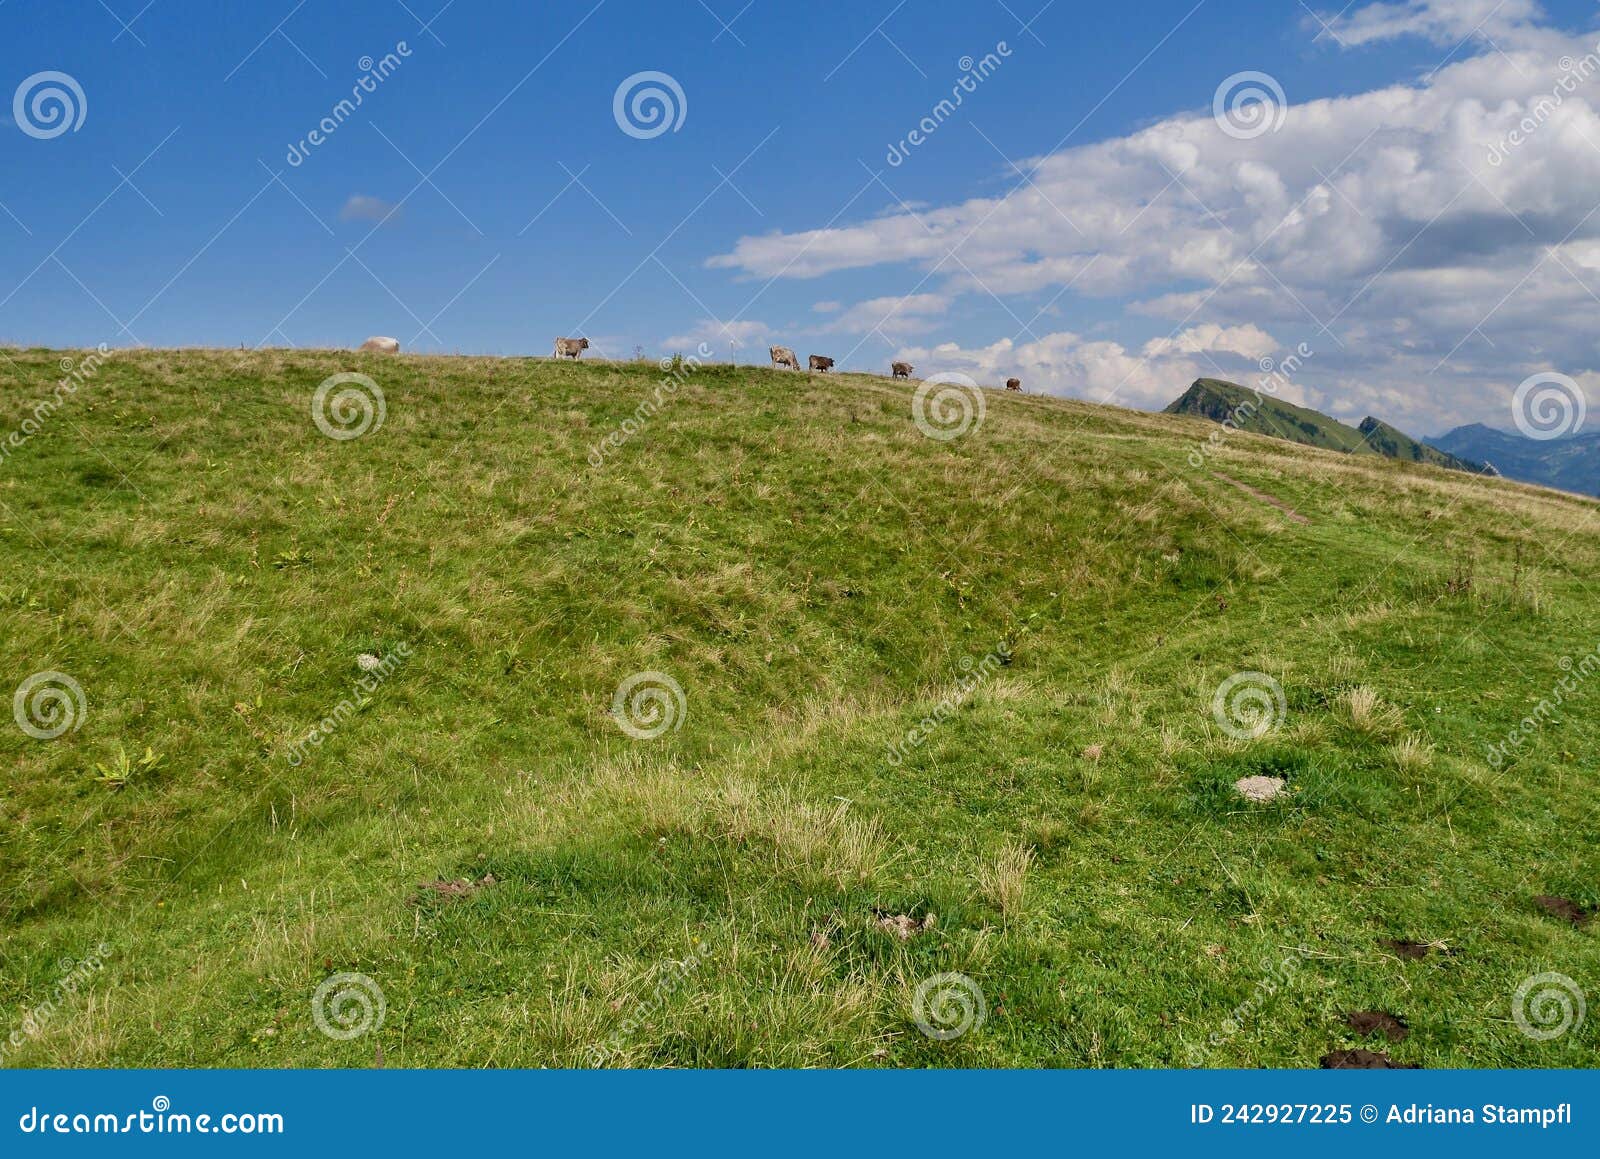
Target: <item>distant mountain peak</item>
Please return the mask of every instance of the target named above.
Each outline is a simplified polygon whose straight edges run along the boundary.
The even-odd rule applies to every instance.
[[[1306,445],[1352,453],[1375,453],[1389,457],[1474,473],[1485,473],[1484,465],[1435,448],[1412,438],[1391,425],[1369,414],[1356,429],[1317,411],[1287,403],[1269,395],[1221,379],[1198,378],[1184,395],[1166,408],[1167,413],[1193,415],[1249,431]]]
[[[1491,463],[1502,476],[1584,495],[1600,495],[1600,431],[1589,431],[1550,440],[1538,440],[1476,422],[1455,428],[1435,441],[1438,446],[1452,453]]]

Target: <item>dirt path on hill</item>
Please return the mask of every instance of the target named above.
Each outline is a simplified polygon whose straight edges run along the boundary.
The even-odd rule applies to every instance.
[[[1308,526],[1311,521],[1302,515],[1291,506],[1283,501],[1258,489],[1218,472],[1214,472],[1216,477],[1228,483],[1261,502],[1266,503],[1284,512],[1292,521]]]

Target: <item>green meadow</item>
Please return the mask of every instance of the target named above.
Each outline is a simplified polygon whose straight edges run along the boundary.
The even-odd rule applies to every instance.
[[[1600,1003],[1600,773],[1596,502],[1499,480],[1219,430],[1206,421],[991,390],[959,437],[930,438],[914,420],[919,383],[732,367],[274,351],[6,351],[0,363],[0,689],[13,711],[0,717],[0,1046],[2,1066],[1313,1067],[1329,1052],[1363,1047],[1423,1067],[1588,1067],[1600,1064],[1600,1027],[1532,978],[1558,973]],[[313,418],[319,384],[341,372],[370,375],[384,404],[359,438],[329,437]],[[1398,1041],[1347,1024],[1358,1011],[1392,1013],[1409,1031]],[[1248,801],[1234,786],[1248,776],[1282,782],[1274,800]],[[83,379],[61,391],[66,358]]]

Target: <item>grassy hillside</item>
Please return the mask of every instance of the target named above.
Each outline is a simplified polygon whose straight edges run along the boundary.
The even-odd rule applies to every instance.
[[[1370,448],[1387,457],[1425,463],[1447,469],[1480,473],[1486,470],[1481,463],[1470,461],[1437,449],[1414,439],[1388,424],[1369,416],[1360,425],[1358,429]]]
[[[1228,422],[1236,429],[1262,434],[1308,446],[1350,453],[1375,453],[1359,431],[1311,409],[1300,407],[1224,380],[1202,378],[1193,383],[1186,393],[1166,408],[1166,413],[1205,418],[1217,423]]]
[[[1597,934],[1537,906],[1541,894],[1600,904],[1599,727],[1591,681],[1497,767],[1487,753],[1594,650],[1595,504],[1505,482],[1235,433],[1189,467],[1215,427],[1194,420],[987,391],[982,424],[945,442],[913,423],[913,383],[706,367],[664,391],[658,367],[298,352],[114,353],[0,461],[0,692],[55,671],[83,688],[69,721],[36,704],[0,730],[0,995],[11,1024],[5,1065],[421,1065],[1310,1066],[1331,1049],[1365,1045],[1426,1066],[1595,1066],[1597,1021],[1547,1042],[1520,1033],[1511,1014],[1518,983],[1544,971],[1600,981]],[[325,437],[311,418],[319,383],[358,370],[382,386],[384,423],[348,442]],[[987,1021],[949,1042],[918,1032],[911,1011],[919,983],[951,972],[982,987]],[[0,361],[0,432],[22,429],[77,355],[33,349]],[[341,972],[368,976],[385,1002],[382,1026],[345,1040],[318,1030],[313,995]],[[1241,672],[1281,686],[1283,713],[1252,738],[1212,707],[1220,685]],[[666,702],[611,716],[618,688],[647,671],[677,682]],[[1398,1045],[1358,1037],[1341,1015],[1370,1008],[1400,1015],[1412,1032]],[[1289,794],[1265,805],[1242,800],[1233,782],[1255,774],[1286,777]],[[1386,940],[1432,944],[1415,959]]]

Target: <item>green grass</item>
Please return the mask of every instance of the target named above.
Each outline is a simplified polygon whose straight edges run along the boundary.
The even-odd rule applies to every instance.
[[[1595,1066],[1600,1060],[1595,1020],[1549,1043],[1519,1033],[1510,1006],[1523,978],[1558,970],[1600,998],[1597,938],[1538,909],[1541,893],[1600,904],[1599,680],[1585,686],[1500,769],[1485,754],[1594,647],[1595,503],[1493,480],[1234,433],[1190,468],[1213,427],[1201,421],[990,391],[981,427],[943,443],[912,424],[912,384],[712,366],[692,373],[636,435],[591,466],[590,450],[657,393],[658,367],[536,361],[188,351],[117,353],[0,466],[0,694],[42,670],[72,675],[88,701],[75,731],[43,741],[0,719],[0,993],[12,1030],[51,996],[65,960],[104,959],[6,1054],[5,1065],[636,1066],[1311,1066],[1330,1049],[1367,1044],[1424,1066]],[[318,433],[310,399],[327,375],[359,369],[382,385],[387,421],[351,442]],[[910,1012],[919,982],[952,971],[975,979],[989,1007],[985,1024],[947,1043],[920,1034]],[[382,1028],[344,1042],[315,1028],[312,994],[341,971],[370,976],[388,1006]],[[608,715],[619,684],[652,669],[678,681],[688,711],[657,740],[634,740]],[[1259,739],[1233,740],[1211,714],[1219,683],[1247,670],[1279,681],[1288,713]],[[0,361],[0,434],[18,428],[59,379],[61,352],[29,350]],[[1404,1044],[1358,1043],[1341,1013],[1391,1009],[1413,1028]],[[1287,778],[1288,797],[1251,806],[1230,787],[1256,773]],[[1443,943],[1454,952],[1401,962],[1381,938]],[[1214,477],[1213,469],[1292,505],[1306,524]],[[330,714],[335,727],[294,766],[290,747]],[[366,692],[358,655],[401,658]],[[901,913],[933,924],[906,940],[879,925]]]

